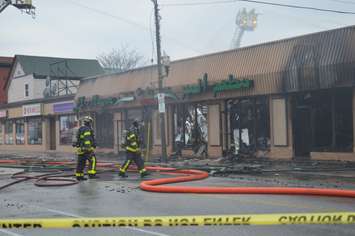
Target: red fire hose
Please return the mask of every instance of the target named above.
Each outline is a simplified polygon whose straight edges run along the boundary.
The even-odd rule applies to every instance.
[[[177,183],[195,181],[204,179],[208,177],[208,172],[197,170],[179,170],[174,168],[158,167],[147,167],[148,170],[155,171],[172,175],[180,175],[175,177],[150,180],[141,182],[140,187],[142,190],[154,192],[177,193],[192,193],[211,194],[215,193],[220,194],[278,194],[301,195],[316,195],[340,197],[355,197],[355,190],[319,188],[278,187],[211,187],[197,186],[199,187],[191,186],[165,186],[165,184]],[[33,176],[27,176],[22,172],[14,175],[13,178],[20,179],[8,184],[0,187],[2,189],[17,183],[32,179],[36,179],[35,185],[40,186],[66,186],[78,183],[75,179],[64,179],[67,177],[71,177],[73,174],[65,175],[61,173],[52,173]],[[116,163],[110,162],[104,162],[97,165],[103,168],[116,169]],[[63,161],[61,162],[47,162],[46,164],[50,166],[53,165],[71,165],[76,163],[68,161]],[[0,160],[0,163],[9,164],[17,163],[17,160]]]
[[[147,169],[157,171],[171,171],[168,173],[184,174],[184,176],[180,176],[171,178],[166,178],[150,180],[141,182],[140,187],[143,190],[153,192],[176,193],[189,193],[212,194],[277,194],[300,195],[318,195],[325,196],[344,197],[348,197],[355,198],[355,190],[336,189],[316,188],[308,188],[286,187],[206,187],[184,186],[162,186],[165,184],[177,183],[193,181],[200,180],[204,179],[208,177],[208,173],[203,171],[197,170],[177,170],[173,168],[152,167],[148,167]]]

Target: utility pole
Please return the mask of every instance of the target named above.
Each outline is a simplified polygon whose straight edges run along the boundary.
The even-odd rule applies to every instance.
[[[160,30],[160,18],[159,11],[158,0],[150,0],[153,2],[154,6],[155,19],[156,33],[156,40],[157,56],[158,78],[158,87],[159,95],[158,93],[159,107],[160,125],[161,137],[162,157],[162,161],[167,162],[167,150],[166,143],[165,122],[165,101],[163,87],[163,77],[164,77],[162,69],[161,47]]]

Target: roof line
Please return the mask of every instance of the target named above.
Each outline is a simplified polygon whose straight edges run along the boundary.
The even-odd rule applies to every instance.
[[[217,55],[229,52],[234,52],[247,50],[252,48],[261,47],[266,45],[270,45],[293,40],[301,38],[309,37],[313,35],[328,33],[334,31],[339,31],[341,30],[354,28],[355,30],[355,25],[350,25],[352,26],[347,26],[328,30],[315,32],[296,36],[288,38],[280,39],[272,41],[256,44],[248,46],[235,49],[233,49],[225,50],[207,54],[197,56],[175,60],[171,63],[174,63],[188,60],[201,58],[210,56]]]
[[[63,57],[59,57],[47,56],[31,55],[19,54],[15,54],[15,58],[17,56],[29,57],[44,58],[59,59],[77,60],[92,60],[97,61],[97,59],[91,58],[77,58]]]
[[[171,64],[178,63],[184,61],[193,60],[201,58],[213,56],[222,54],[227,53],[242,51],[251,49],[252,48],[263,47],[261,46],[271,45],[288,41],[294,40],[296,39],[309,37],[313,35],[322,34],[328,33],[334,31],[338,31],[346,29],[355,29],[355,25],[350,25],[352,26],[347,26],[328,30],[315,32],[307,34],[297,36],[293,37],[276,40],[262,43],[234,49],[225,50],[207,54],[191,57],[175,60],[171,62]],[[136,68],[127,71],[121,72],[115,72],[98,75],[93,76],[82,79],[82,81],[84,81],[94,79],[101,77],[101,78],[110,76],[114,75],[118,75],[130,73],[141,70],[158,67],[157,66],[157,64],[152,64],[154,65],[149,65]]]

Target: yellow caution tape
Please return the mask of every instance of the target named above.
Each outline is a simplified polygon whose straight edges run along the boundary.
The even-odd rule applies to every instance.
[[[64,218],[20,219],[0,219],[0,228],[4,228],[8,229],[15,228],[90,228],[113,227],[165,227],[188,226],[216,226],[239,225],[286,225],[309,224],[355,224],[355,212],[338,212],[334,213],[308,213],[286,214],[261,214],[239,215],[210,215],[188,216],[157,216],[135,217],[108,217],[86,218]]]

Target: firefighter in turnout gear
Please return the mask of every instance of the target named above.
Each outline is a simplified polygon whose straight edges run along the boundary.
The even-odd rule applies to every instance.
[[[139,124],[138,120],[135,120],[132,124],[132,125],[128,132],[127,132],[123,146],[126,150],[126,159],[120,169],[119,176],[123,177],[127,177],[126,172],[132,162],[133,161],[134,161],[142,178],[147,175],[149,174],[144,167],[144,162],[141,156],[141,152],[140,147],[141,143],[139,129]]]
[[[76,142],[73,143],[73,147],[77,147],[77,155],[78,155],[76,171],[75,175],[78,181],[85,180],[87,179],[84,176],[84,169],[87,161],[89,161],[89,167],[87,171],[89,178],[96,178],[96,157],[94,151],[96,147],[96,143],[94,133],[92,127],[93,120],[90,116],[86,116],[82,119],[83,125],[79,129],[76,136]]]

